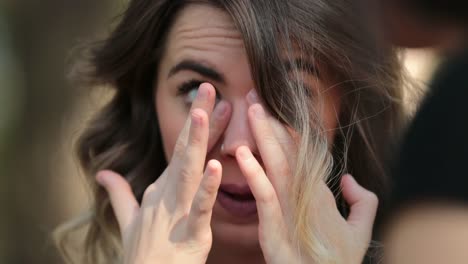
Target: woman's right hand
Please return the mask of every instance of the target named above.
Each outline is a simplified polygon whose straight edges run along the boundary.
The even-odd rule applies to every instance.
[[[99,184],[104,187],[107,191],[118,222],[122,237],[124,253],[124,264],[167,263],[205,263],[212,244],[212,235],[210,225],[212,210],[220,183],[222,174],[221,164],[215,160],[209,160],[203,173],[206,154],[215,143],[226,127],[230,114],[230,105],[222,100],[213,111],[215,100],[215,90],[212,85],[205,83],[200,86],[197,97],[192,105],[189,117],[177,141],[172,158],[163,174],[153,184],[149,185],[144,194],[141,205],[137,201],[128,182],[120,175],[111,171],[100,171],[96,177]]]
[[[297,146],[296,135],[265,110],[253,89],[246,98],[250,105],[248,115],[250,127],[256,143],[263,165],[257,159],[248,147],[244,146],[239,147],[236,152],[236,158],[242,171],[256,200],[259,220],[259,242],[266,262],[270,264],[295,263],[344,263],[355,264],[362,263],[371,239],[373,223],[378,205],[378,200],[376,195],[362,187],[349,175],[343,175],[341,182],[342,194],[350,209],[350,213],[346,220],[339,212],[334,195],[324,180],[317,180],[316,185],[313,190],[314,196],[313,202],[307,210],[311,211],[310,219],[305,219],[314,227],[321,240],[316,239],[322,247],[318,253],[304,251],[303,245],[298,245],[297,241],[293,241],[287,225],[291,223],[290,196],[289,181],[293,176],[298,151]]]

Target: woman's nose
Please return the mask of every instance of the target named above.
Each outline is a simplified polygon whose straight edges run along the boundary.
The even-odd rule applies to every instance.
[[[240,146],[247,146],[255,154],[258,152],[256,143],[253,135],[251,131],[248,119],[248,110],[249,104],[244,100],[233,104],[233,110],[231,118],[225,130],[223,139],[221,145],[221,153],[222,155],[235,157],[236,150]]]

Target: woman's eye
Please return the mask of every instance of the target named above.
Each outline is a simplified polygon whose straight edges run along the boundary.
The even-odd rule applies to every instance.
[[[182,97],[184,101],[185,104],[190,105],[193,103],[197,96],[198,91],[199,87],[203,82],[198,81],[194,80],[192,80],[185,83],[178,87],[178,95]],[[217,90],[216,93],[216,102],[214,103],[218,103],[221,99],[219,94]]]
[[[198,86],[191,89],[191,90],[187,92],[184,99],[185,103],[189,104],[193,103],[193,102],[195,99],[197,95],[198,91]]]

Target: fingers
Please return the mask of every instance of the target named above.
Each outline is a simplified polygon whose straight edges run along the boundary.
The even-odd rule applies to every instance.
[[[176,201],[187,210],[190,206],[203,174],[203,168],[205,163],[205,159],[207,151],[208,135],[208,118],[205,112],[199,109],[194,109],[191,114],[191,124],[188,142],[187,145],[184,156],[174,164],[175,180],[176,178],[175,187]]]
[[[189,236],[196,238],[210,233],[210,226],[212,211],[220,184],[222,175],[222,168],[220,163],[215,160],[210,160],[207,165],[202,181],[193,201],[188,221],[188,228]]]
[[[366,234],[370,239],[372,231],[372,228],[376,213],[378,204],[378,200],[377,196],[373,193],[360,186],[351,175],[348,174],[343,176],[341,183],[342,190],[344,198],[350,207],[350,214],[347,220],[348,224],[349,224],[355,227],[359,233]]]
[[[199,109],[205,112],[209,117],[213,109],[215,102],[215,98],[216,92],[214,88],[211,84],[207,83],[203,83],[199,88],[197,96],[192,105],[190,112],[192,113],[195,109]],[[175,147],[174,152],[172,159],[176,160],[183,157],[185,153],[185,149],[187,145],[190,132],[191,123],[192,121],[190,117],[189,117],[184,125],[183,129],[180,133]]]
[[[97,173],[96,179],[99,184],[106,189],[109,195],[111,204],[117,219],[120,229],[122,233],[126,231],[128,226],[130,225],[138,213],[139,209],[139,205],[136,199],[128,182],[120,175],[114,172],[105,170]]]
[[[287,127],[278,120],[266,112],[267,117],[270,122],[269,123],[273,132],[288,158],[292,153],[295,157],[297,146],[298,134],[294,132],[291,128]],[[247,100],[250,105],[257,104],[261,104],[258,98],[256,91],[252,89],[247,96]],[[290,158],[289,161],[295,161],[295,158]],[[289,162],[290,166],[294,165],[294,162]]]
[[[229,120],[231,113],[231,107],[229,103],[225,101],[220,101],[216,106],[211,116],[210,121],[209,131],[208,150],[209,151],[211,150],[225,130]]]
[[[203,174],[203,170],[207,149],[209,130],[208,120],[215,102],[215,89],[211,84],[203,83],[199,88],[196,99],[193,102],[189,117],[177,141],[169,168],[169,173],[175,177],[168,177],[168,185],[165,192],[173,197],[175,192],[175,199],[172,204],[174,208],[180,208],[183,212],[189,209],[193,198],[198,187]]]
[[[288,183],[287,179],[291,173],[291,168],[288,162],[288,155],[293,157],[294,153],[285,154],[282,144],[289,145],[293,144],[292,140],[284,127],[279,128],[277,123],[277,129],[285,131],[279,131],[284,139],[279,139],[272,128],[272,124],[278,121],[271,117],[258,102],[256,94],[254,90],[249,93],[248,98],[249,102],[252,103],[249,109],[249,123],[261,156],[265,166],[268,176],[280,197],[285,197],[286,187]]]
[[[256,201],[260,224],[267,230],[275,230],[274,223],[275,223],[274,219],[282,216],[280,205],[274,188],[260,165],[247,146],[240,146],[236,152],[236,158],[243,174],[246,178],[249,186]]]

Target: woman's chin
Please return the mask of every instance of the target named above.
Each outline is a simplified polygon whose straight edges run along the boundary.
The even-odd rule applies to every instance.
[[[237,248],[244,248],[249,251],[259,248],[258,231],[258,217],[256,214],[240,218],[241,217],[231,215],[220,207],[215,204],[211,224],[213,236],[213,245],[220,245],[233,246]]]
[[[236,225],[228,223],[217,223],[213,220],[212,224],[213,244],[218,246],[223,245],[240,249],[244,249],[248,251],[252,251],[252,249],[259,248],[258,231],[258,225]]]

